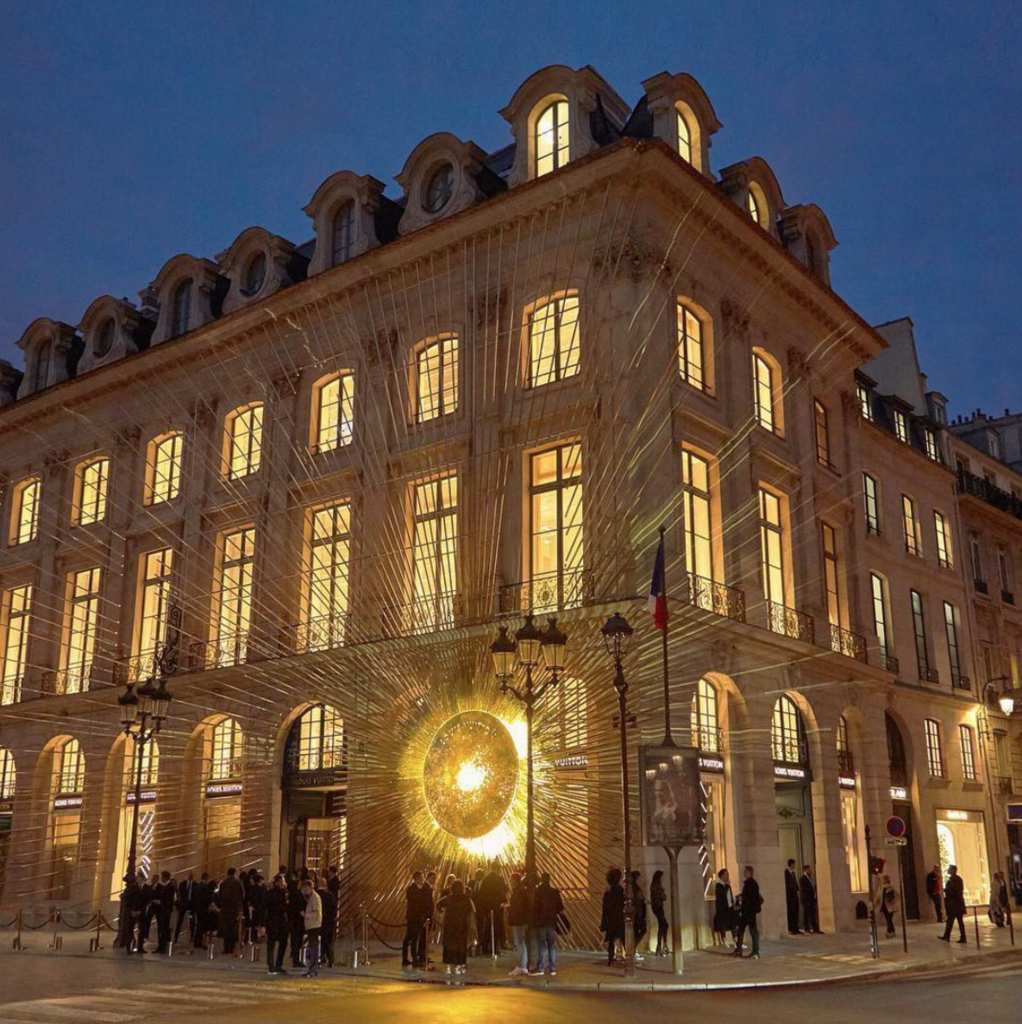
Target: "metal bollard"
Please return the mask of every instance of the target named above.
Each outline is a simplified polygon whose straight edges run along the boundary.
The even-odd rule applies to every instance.
[[[53,951],[58,952],[62,950],[62,937],[58,933],[59,926],[61,918],[59,910],[53,915],[53,931],[50,944],[49,949]]]
[[[371,960],[369,952],[369,916],[367,911],[363,913],[362,925],[363,924],[362,946],[364,954],[364,966],[371,966]]]
[[[979,950],[980,944],[980,935],[979,931],[977,905],[973,906],[974,919],[975,937],[977,950]]]
[[[207,950],[208,954],[208,960],[213,961],[216,957],[216,942],[212,935],[209,935]]]
[[[24,947],[22,941],[23,912],[19,909],[17,913],[17,932],[12,944],[12,949],[15,951],[23,951]]]
[[[490,915],[490,928],[491,950],[491,959],[494,964],[498,961],[499,956],[495,941],[495,933],[494,912],[491,908]]]

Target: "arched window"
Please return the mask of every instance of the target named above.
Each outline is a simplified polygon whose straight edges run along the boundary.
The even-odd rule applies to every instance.
[[[534,132],[535,158],[535,176],[539,177],[556,170],[565,165],[569,159],[570,140],[569,125],[569,106],[566,100],[555,100],[542,111],[536,120]]]
[[[706,388],[703,339],[703,325],[701,320],[689,306],[682,302],[677,302],[678,359],[680,376],[685,382],[701,390]]]
[[[230,479],[239,479],[259,471],[261,463],[261,448],[263,417],[263,403],[256,402],[239,408],[228,414],[226,421],[225,442],[225,475]]]
[[[45,342],[37,349],[34,374],[34,390],[40,390],[47,387],[49,380],[51,357],[51,346],[50,342]]]
[[[529,311],[527,324],[528,336],[527,386],[535,387],[554,382],[577,374],[579,370],[579,296],[575,293],[570,293],[561,297],[538,303]]]
[[[16,788],[16,771],[14,755],[9,749],[0,747],[0,800],[9,801],[14,799]]]
[[[762,349],[754,347],[752,357],[754,414],[757,422],[764,429],[777,434],[783,434],[783,417],[780,369],[775,360]]]
[[[344,747],[343,722],[334,707],[327,705],[315,705],[304,712],[299,721],[298,742],[298,771],[313,771],[338,768],[344,764]]]
[[[128,792],[132,792],[135,786],[139,768],[141,765],[141,787],[154,787],[158,782],[159,759],[159,749],[157,741],[154,737],[142,746],[129,740],[125,749],[125,787]]]
[[[767,221],[767,205],[765,196],[759,186],[755,183],[749,184],[746,195],[746,206],[748,214],[755,223],[765,229]]]
[[[426,342],[416,350],[415,369],[416,422],[424,422],[455,412],[458,405],[459,341],[456,335],[446,335]]]
[[[836,748],[838,759],[839,771],[845,775],[852,775],[854,771],[854,764],[849,740],[847,720],[843,715],[839,717],[836,733]]]
[[[679,154],[687,163],[692,164],[692,144],[691,131],[687,119],[680,109],[676,109],[676,132],[677,146]]]
[[[313,387],[312,449],[319,454],[351,444],[353,438],[354,398],[355,377],[351,371],[343,371],[319,380]]]
[[[107,508],[107,496],[110,460],[104,456],[79,463],[76,470],[75,487],[76,494],[73,513],[73,521],[82,526],[98,523],[105,519]]]
[[[245,295],[252,296],[258,293],[264,284],[267,266],[265,253],[260,251],[254,254],[249,260],[245,267],[242,290]]]
[[[209,781],[222,781],[240,778],[243,737],[240,725],[232,718],[225,718],[215,725],[212,730],[210,752]]]
[[[706,678],[700,678],[693,696],[691,716],[691,733],[692,743],[705,753],[720,753],[720,735],[716,689]]]
[[[335,213],[332,223],[332,265],[337,265],[351,259],[354,241],[355,205],[352,199],[341,204]]]
[[[772,717],[771,738],[772,757],[774,761],[788,764],[803,765],[807,762],[807,758],[801,714],[792,699],[786,695],[782,695],[775,703]]]
[[[190,327],[191,305],[193,283],[190,278],[179,283],[173,292],[172,301],[171,336],[177,336],[187,333]]]
[[[113,318],[109,318],[102,323],[95,335],[95,339],[93,345],[93,352],[96,357],[104,357],[111,351],[115,338],[116,324]]]
[[[56,782],[56,791],[61,794],[80,794],[84,791],[85,775],[85,761],[78,739],[70,738],[64,741],[56,752],[55,776]]]
[[[16,545],[30,542],[35,540],[38,534],[41,493],[41,481],[37,476],[19,482],[13,490],[11,519],[9,535],[9,544]]]
[[[145,495],[145,504],[150,505],[170,501],[177,497],[180,491],[184,435],[178,432],[158,436],[150,441],[147,448]]]

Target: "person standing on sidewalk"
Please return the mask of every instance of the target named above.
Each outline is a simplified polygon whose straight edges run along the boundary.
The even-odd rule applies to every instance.
[[[817,891],[815,881],[812,874],[811,866],[807,864],[803,866],[803,871],[800,881],[800,896],[804,920],[804,930],[808,933],[820,935]]]
[[[169,871],[163,871],[159,880],[154,887],[154,893],[156,900],[156,913],[158,944],[157,953],[163,955],[168,954],[170,950],[172,913],[177,891],[177,887]]]
[[[286,973],[283,967],[283,963],[288,941],[289,928],[288,915],[288,893],[284,875],[278,874],[274,878],[264,902],[265,932],[268,975],[278,975]]]
[[[715,901],[713,925],[714,932],[721,944],[727,947],[733,945],[737,924],[737,918],[735,910],[735,900],[730,882],[729,873],[725,867],[718,872],[717,881],[715,885]]]
[[[530,974],[531,951],[530,922],[531,910],[528,891],[521,874],[516,872],[511,876],[511,887],[508,914],[508,921],[519,957],[518,964],[510,971],[510,976],[516,977]]]
[[[317,977],[319,972],[320,944],[320,936],[322,925],[322,904],[320,896],[314,887],[311,879],[307,879],[302,882],[301,891],[305,901],[303,916],[304,931],[307,941],[307,954],[308,962],[304,977]]]
[[[669,925],[665,910],[667,896],[663,883],[663,870],[656,870],[653,875],[650,887],[650,904],[657,921],[657,942],[655,955],[659,957],[668,955],[669,951],[668,947]]]
[[[194,874],[190,872],[187,879],[181,880],[178,884],[176,894],[176,905],[177,913],[173,939],[174,945],[178,943],[184,920],[188,917],[190,924],[189,938],[194,942],[195,922],[192,906],[192,902],[195,885]]]
[[[949,942],[953,924],[957,921],[959,928],[959,936],[958,943],[963,944],[967,942],[964,923],[965,904],[964,891],[964,882],[958,874],[956,865],[948,865],[948,879],[944,889],[944,900],[946,916],[945,932],[939,937],[944,941]]]
[[[795,872],[796,863],[794,859],[788,859],[784,874],[787,918],[787,926],[790,934],[800,934],[799,919],[799,882]]]
[[[648,923],[647,904],[641,881],[641,873],[634,869],[631,873],[631,893],[633,906],[636,955],[641,959],[638,953],[641,941],[645,936],[648,930]]]
[[[536,890],[534,898],[533,921],[536,932],[536,942],[537,948],[535,974],[541,974],[545,971],[552,977],[557,975],[557,922],[564,909],[564,904],[559,890],[551,885],[549,873],[543,872],[540,877],[540,883]]]
[[[334,967],[334,945],[336,934],[336,929],[338,906],[337,899],[329,887],[328,881],[324,878],[317,890],[319,894],[322,906],[321,950],[320,961],[330,967]]]
[[[304,932],[303,917],[304,900],[296,878],[292,872],[287,878],[289,924],[290,932],[289,938],[291,946],[290,956],[293,968],[297,969],[302,966],[301,952]]]
[[[476,909],[470,897],[466,894],[464,882],[456,878],[451,887],[451,891],[441,899],[438,905],[444,916],[443,933],[443,960],[448,974],[465,974],[471,928],[469,919],[475,915]]]
[[[874,898],[874,908],[883,916],[886,926],[886,934],[888,938],[894,937],[896,933],[893,917],[897,899],[897,893],[893,886],[889,875],[884,874],[881,879],[881,883]]]
[[[235,867],[228,867],[226,876],[218,887],[215,901],[219,911],[219,929],[223,942],[223,951],[225,956],[234,955],[239,936],[239,921],[244,908],[245,893],[244,886],[238,878]]]
[[[416,967],[424,967],[426,962],[426,934],[432,908],[432,890],[424,883],[422,870],[413,871],[412,880],[405,890],[406,910],[406,930],[402,945],[402,964],[403,968]]]
[[[763,901],[758,884],[754,877],[754,870],[751,865],[745,867],[745,877],[739,900],[739,922],[736,948],[733,955],[737,957],[743,957],[743,941],[746,928],[750,934],[752,945],[750,957],[756,959],[760,958],[759,946],[758,915],[762,908]]]
[[[939,867],[934,865],[926,877],[925,884],[927,894],[933,904],[936,916],[937,923],[943,923],[944,917],[942,910],[942,905],[941,894],[942,890],[941,879],[941,873]]]
[[[603,896],[600,930],[604,933],[608,956],[608,966],[613,965],[615,958],[615,948],[618,941],[625,945],[624,891],[621,885],[622,873],[619,868],[614,867],[608,870],[606,878],[608,887]]]
[[[1010,900],[1007,883],[1002,872],[998,871],[994,873],[989,906],[989,918],[999,928],[1003,928],[1010,912]]]

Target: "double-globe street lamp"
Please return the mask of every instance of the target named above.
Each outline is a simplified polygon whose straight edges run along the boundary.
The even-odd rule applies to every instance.
[[[601,631],[607,651],[613,661],[615,669],[614,687],[618,697],[619,709],[618,719],[620,742],[623,827],[625,950],[625,976],[633,976],[635,972],[635,944],[634,911],[631,871],[631,837],[627,735],[627,698],[628,684],[624,675],[622,660],[633,630],[625,618],[616,611],[602,627]]]
[[[125,691],[118,698],[124,732],[134,745],[134,793],[132,823],[126,877],[136,878],[139,819],[145,761],[145,748],[154,740],[167,716],[172,697],[167,687],[167,676],[176,672],[181,612],[175,605],[170,611],[168,618],[167,638],[154,659],[154,674],[141,685],[130,682],[125,685]]]
[[[547,630],[541,630],[536,626],[531,613],[525,616],[525,622],[511,639],[506,626],[501,626],[498,637],[490,646],[496,676],[500,683],[501,692],[512,696],[525,707],[527,730],[527,774],[526,885],[530,894],[535,890],[536,881],[535,834],[533,796],[533,717],[535,707],[549,688],[557,684],[565,661],[567,638],[557,627],[555,617],[549,617]],[[524,685],[518,685],[511,682],[518,668],[524,670]]]

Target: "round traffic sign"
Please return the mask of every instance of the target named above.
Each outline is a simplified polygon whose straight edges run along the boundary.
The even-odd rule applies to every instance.
[[[907,831],[907,827],[904,819],[898,816],[891,816],[887,819],[886,828],[888,835],[896,838],[905,836]]]

